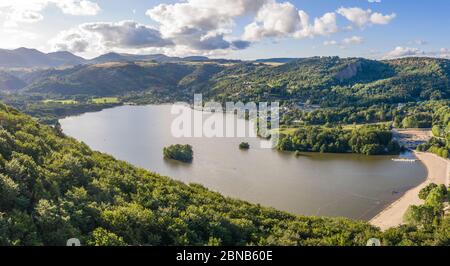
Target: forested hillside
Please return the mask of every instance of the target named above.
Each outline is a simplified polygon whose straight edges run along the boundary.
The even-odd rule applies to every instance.
[[[431,100],[448,99],[450,92],[450,61],[445,59],[427,58],[409,58],[384,61],[369,60],[360,58],[314,57],[288,61],[284,64],[273,64],[253,62],[230,62],[222,64],[220,60],[207,62],[179,62],[175,63],[137,62],[108,62],[91,65],[82,65],[70,68],[52,70],[18,71],[10,72],[27,85],[21,88],[24,93],[40,93],[64,96],[84,95],[99,96],[125,95],[134,91],[171,90],[180,99],[199,91],[209,98],[226,101],[231,100],[256,101],[273,99],[297,102],[310,102],[326,107],[339,107],[352,105],[367,106],[377,104],[391,104]],[[0,84],[0,90],[7,89]]]
[[[95,245],[296,245],[364,245],[369,237],[380,237],[386,245],[449,245],[448,219],[438,220],[430,226],[422,227],[420,222],[412,226],[406,226],[383,233],[366,223],[336,218],[301,217],[233,199],[226,198],[199,185],[186,185],[135,167],[98,152],[94,152],[85,145],[63,135],[58,127],[54,128],[40,124],[10,107],[0,103],[0,245],[64,245],[67,239],[73,237],[80,238],[84,244]]]
[[[269,66],[262,64],[244,64],[228,68],[216,75],[210,79],[209,88],[205,88],[205,94],[224,99],[258,100],[273,99],[279,99],[291,101],[299,101],[319,104],[323,107],[332,107],[354,105],[367,106],[377,104],[387,104],[429,100],[448,99],[450,91],[449,81],[450,73],[450,61],[445,59],[417,58],[400,59],[389,61],[377,61],[357,58],[319,57],[295,60],[280,66]]]
[[[37,77],[27,86],[23,90],[28,93],[47,93],[65,96],[70,95],[83,95],[101,96],[122,95],[127,92],[151,90],[168,90],[177,87],[178,82],[184,77],[192,72],[192,67],[185,64],[125,63],[104,63],[102,64],[84,66],[80,66],[68,69],[60,70],[46,71],[41,77]]]

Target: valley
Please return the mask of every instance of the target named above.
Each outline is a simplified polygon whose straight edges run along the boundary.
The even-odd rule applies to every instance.
[[[212,59],[204,57],[171,58],[159,55],[139,56],[109,53],[90,60],[80,59],[68,54],[45,54],[25,49],[0,51],[14,59],[15,65],[3,64],[0,73],[1,126],[0,158],[1,174],[0,224],[7,232],[0,237],[0,243],[6,245],[63,245],[66,234],[80,235],[83,242],[92,245],[364,245],[369,237],[379,237],[385,245],[448,245],[448,219],[443,210],[448,201],[442,190],[435,189],[430,197],[415,209],[406,207],[407,221],[400,226],[398,221],[387,227],[367,222],[405,194],[417,193],[428,173],[420,162],[406,163],[391,160],[405,155],[405,148],[412,148],[397,141],[395,132],[417,128],[431,130],[432,134],[416,148],[447,159],[450,147],[450,60],[424,57],[383,60],[331,57],[287,58],[247,61]],[[181,102],[192,104],[193,94],[200,94],[206,99],[220,102],[280,102],[280,145],[274,150],[257,149],[260,139],[173,139],[169,131],[171,119],[168,103]],[[163,160],[163,147],[176,144],[192,144],[194,156],[191,165]],[[249,143],[250,150],[239,150],[241,142]]]

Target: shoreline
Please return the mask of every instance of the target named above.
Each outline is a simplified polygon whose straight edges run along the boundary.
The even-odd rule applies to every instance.
[[[449,185],[450,173],[449,174],[450,166],[450,161],[431,153],[418,152],[414,151],[415,156],[424,164],[427,170],[427,177],[421,184],[407,191],[397,200],[389,205],[373,218],[369,222],[370,224],[378,227],[383,231],[403,224],[403,215],[411,205],[418,205],[423,204],[423,200],[419,199],[418,195],[421,189],[432,183]]]

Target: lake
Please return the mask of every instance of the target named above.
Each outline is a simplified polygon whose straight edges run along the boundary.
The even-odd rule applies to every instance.
[[[367,156],[348,154],[320,154],[306,153],[297,157],[292,153],[280,152],[276,150],[260,148],[260,138],[174,138],[171,133],[172,120],[177,116],[171,115],[171,105],[149,105],[147,106],[123,106],[60,120],[64,133],[86,143],[93,149],[110,154],[117,158],[146,169],[188,183],[198,183],[225,195],[302,215],[341,216],[357,219],[369,220],[390,203],[399,198],[403,192],[421,183],[425,179],[427,172],[421,162],[409,163],[392,161],[393,156]],[[190,165],[163,159],[162,148],[172,144],[189,144],[193,146],[194,160]],[[250,150],[240,150],[238,146],[243,140],[251,145]],[[233,116],[233,114],[221,114],[217,113],[213,116]]]

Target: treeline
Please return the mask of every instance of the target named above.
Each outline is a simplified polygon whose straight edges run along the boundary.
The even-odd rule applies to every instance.
[[[343,107],[325,108],[309,111],[304,111],[299,108],[295,108],[295,104],[285,103],[288,108],[284,113],[282,117],[282,123],[286,125],[294,125],[298,124],[313,125],[323,125],[327,124],[332,125],[361,124],[369,123],[392,122],[393,126],[400,128],[430,128],[435,127],[435,130],[439,132],[450,131],[448,125],[450,117],[450,101],[446,100],[440,101],[429,101],[421,103],[417,103],[413,102],[405,104],[380,104],[368,106],[355,106]]]
[[[323,108],[311,111],[303,111],[297,108],[293,105],[289,105],[289,111],[285,112],[282,117],[282,123],[289,126],[290,125],[302,124],[309,125],[323,125],[327,124],[332,125],[360,124],[386,122],[393,121],[396,114],[397,106],[387,105],[376,105],[368,107],[354,107],[332,108]]]
[[[449,102],[445,102],[448,104],[442,106],[434,105],[432,117],[432,133],[434,137],[426,143],[422,144],[418,146],[417,150],[422,151],[427,151],[435,154],[444,158],[449,158],[450,154],[450,106]]]
[[[447,139],[443,139],[433,138],[429,141],[426,143],[420,144],[417,148],[418,151],[426,152],[430,152],[444,158],[449,158],[450,152],[450,142],[448,136]]]
[[[409,224],[422,228],[426,231],[433,232],[435,228],[444,227],[447,234],[450,233],[450,226],[449,219],[445,217],[444,205],[448,200],[449,196],[448,192],[448,188],[444,185],[437,185],[432,183],[421,190],[419,194],[419,198],[423,200],[424,204],[416,206],[410,206],[404,216],[404,220]]]
[[[403,218],[405,224],[399,227],[386,230],[383,234],[383,245],[417,246],[419,242],[423,245],[435,245],[438,243],[443,246],[450,246],[450,216],[444,212],[444,205],[449,203],[449,189],[443,185],[430,184],[419,192],[419,198],[423,200],[425,204],[409,207]]]
[[[330,153],[354,153],[370,155],[398,154],[401,148],[397,142],[392,137],[392,133],[388,129],[381,126],[365,126],[349,130],[341,127],[333,128],[329,128],[318,126],[305,126],[301,127],[292,134],[282,135],[278,144],[278,149],[285,151],[313,152]]]

